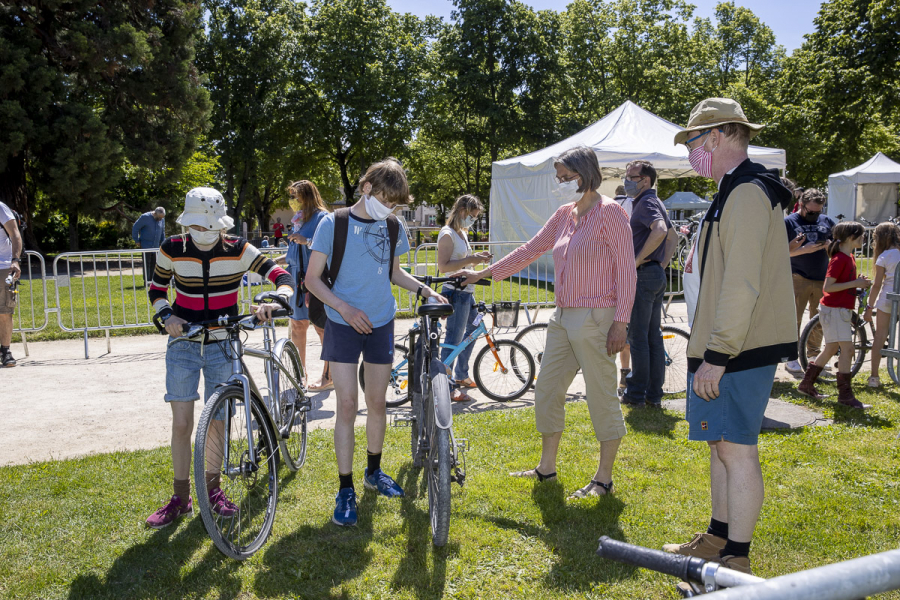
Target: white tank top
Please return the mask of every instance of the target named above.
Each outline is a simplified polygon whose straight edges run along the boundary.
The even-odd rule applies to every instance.
[[[471,255],[471,249],[468,240],[462,237],[459,233],[448,226],[444,226],[440,231],[438,237],[438,243],[444,236],[450,236],[453,243],[453,249],[451,255],[450,260],[458,260]],[[463,291],[467,293],[474,293],[475,289],[475,285],[470,285],[465,287]],[[442,284],[448,288],[453,288],[452,284],[447,283]]]

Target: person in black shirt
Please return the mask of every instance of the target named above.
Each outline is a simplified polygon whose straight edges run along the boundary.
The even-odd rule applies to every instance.
[[[798,333],[804,312],[808,305],[810,319],[818,314],[818,306],[823,294],[823,289],[828,263],[828,257],[825,249],[836,221],[822,213],[826,197],[820,190],[814,188],[804,189],[800,199],[799,210],[787,216],[785,222],[789,244],[797,319]],[[821,330],[815,330],[808,338],[807,356],[811,360],[818,355],[821,344]],[[794,373],[803,373],[798,361],[790,361],[786,366],[788,371]]]

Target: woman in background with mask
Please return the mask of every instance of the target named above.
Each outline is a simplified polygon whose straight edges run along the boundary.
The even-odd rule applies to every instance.
[[[564,427],[566,393],[579,368],[583,370],[587,391],[587,402],[596,438],[600,445],[599,465],[590,482],[573,493],[570,499],[613,493],[612,471],[616,453],[626,429],[618,398],[615,356],[624,346],[635,293],[636,273],[631,231],[626,213],[615,201],[598,193],[602,178],[598,161],[592,149],[581,146],[567,151],[554,160],[556,175],[555,195],[564,202],[531,240],[486,270],[470,273],[465,283],[472,283],[488,275],[498,281],[515,274],[549,250],[553,251],[556,309],[548,324],[546,343],[535,391],[536,426],[542,437],[541,461],[536,468],[510,474],[544,481],[555,479],[558,448]]]
[[[184,211],[176,221],[183,229],[182,234],[168,239],[160,246],[148,297],[171,339],[183,336],[182,324],[211,321],[221,316],[239,315],[238,296],[242,276],[248,271],[253,271],[276,285],[278,293],[287,298],[293,294],[290,275],[244,239],[225,234],[235,222],[227,215],[223,196],[213,188],[194,188],[187,194]],[[232,374],[232,362],[227,353],[227,343],[220,344],[220,339],[226,339],[223,330],[213,329],[206,340],[181,340],[169,346],[166,353],[166,402],[170,405],[173,419],[171,449],[174,475],[173,494],[170,500],[147,519],[147,526],[157,529],[167,526],[182,515],[192,513],[192,499],[190,493],[191,435],[193,430],[194,402],[201,398],[198,390],[201,371],[204,379],[204,402],[212,395],[217,384],[224,383]],[[239,511],[220,488],[220,466],[207,463],[206,487],[214,512],[226,519]],[[262,321],[268,320],[275,305],[263,304],[256,309],[256,316]],[[176,291],[174,306],[168,303],[168,288],[172,280]]]
[[[449,213],[446,226],[441,229],[438,236],[438,270],[444,274],[454,273],[465,268],[489,261],[491,257],[490,252],[472,253],[468,238],[468,231],[483,210],[482,202],[475,196],[469,194],[458,197]],[[445,338],[445,343],[456,346],[477,327],[472,322],[472,311],[474,304],[474,285],[457,288],[451,283],[444,283],[441,293],[454,308],[453,314],[447,319]],[[455,362],[455,379],[460,388],[454,390],[451,399],[455,401],[468,401],[472,399],[463,388],[473,388],[477,386],[469,376],[469,360],[475,344],[470,344],[460,353]],[[449,348],[442,348],[440,360],[444,361],[453,351]]]

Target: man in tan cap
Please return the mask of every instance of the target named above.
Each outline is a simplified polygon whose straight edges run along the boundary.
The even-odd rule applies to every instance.
[[[737,102],[725,98],[710,98],[694,106],[687,127],[675,136],[675,142],[687,145],[691,165],[700,176],[711,178],[718,184],[718,191],[701,225],[693,266],[700,273],[700,289],[688,350],[688,393],[686,418],[689,424],[689,439],[707,442],[710,449],[712,516],[707,533],[697,533],[689,543],[664,545],[666,551],[718,561],[730,568],[750,572],[749,547],[762,504],[764,492],[757,441],[778,363],[797,358],[797,335],[793,312],[782,309],[793,304],[793,291],[788,245],[784,230],[783,211],[792,201],[791,192],[781,184],[777,170],[768,170],[748,159],[748,143],[764,126],[750,123]]]

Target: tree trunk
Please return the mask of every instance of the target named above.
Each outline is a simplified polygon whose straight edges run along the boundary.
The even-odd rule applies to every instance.
[[[19,213],[24,218],[27,225],[24,234],[24,249],[40,251],[40,247],[34,233],[29,201],[27,182],[26,162],[24,152],[8,158],[6,170],[0,174],[0,201]]]
[[[340,175],[343,187],[344,195],[346,206],[350,206],[353,202],[356,186],[350,182],[348,171],[348,159],[349,151],[343,151],[333,154],[340,171]]]
[[[72,252],[77,252],[79,248],[78,223],[79,210],[77,206],[70,203],[68,211],[69,237],[69,250]]]

